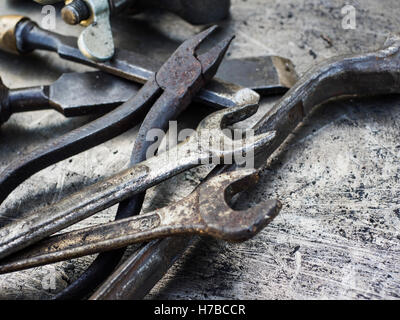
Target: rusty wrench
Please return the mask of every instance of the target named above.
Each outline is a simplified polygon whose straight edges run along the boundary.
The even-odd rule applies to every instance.
[[[254,127],[257,133],[275,130],[277,137],[257,155],[256,162],[262,164],[284,142],[291,133],[315,107],[333,98],[338,98],[360,96],[372,96],[376,95],[400,93],[400,35],[393,35],[388,38],[382,49],[369,53],[334,57],[317,65],[304,74],[299,80]],[[110,277],[96,292],[90,299],[139,299],[144,297],[169,268],[178,257],[184,252],[191,240],[191,236],[180,239],[170,238],[152,241],[137,254],[132,256],[119,268]],[[211,177],[228,169],[228,166],[218,166],[208,175]],[[124,286],[118,285],[122,283],[126,284]]]
[[[258,180],[258,173],[253,170],[239,170],[215,177],[203,184],[188,196],[176,203],[143,215],[137,216],[53,236],[40,242],[25,250],[14,255],[0,263],[0,273],[12,272],[56,262],[123,247],[136,243],[174,235],[184,235],[193,234],[206,235],[230,241],[244,241],[254,236],[275,218],[281,208],[279,200],[269,200],[243,211],[235,211],[228,204],[234,195],[256,184]]]
[[[247,105],[221,110],[205,118],[199,125],[195,134],[169,151],[153,157],[117,174],[106,180],[85,188],[81,191],[70,196],[55,204],[44,208],[32,214],[20,221],[16,221],[0,229],[0,258],[7,256],[75,223],[149,188],[177,174],[201,164],[208,163],[214,159],[231,159],[236,155],[256,151],[270,142],[275,136],[275,132],[268,132],[260,135],[247,137],[241,140],[233,140],[225,134],[221,129],[229,125],[247,118],[257,111],[258,105]]]
[[[142,108],[147,108],[153,104],[153,108],[160,106],[163,108],[171,109],[171,112],[185,108],[191,101],[193,97],[214,75],[232,39],[232,37],[226,39],[205,53],[200,55],[196,55],[196,49],[216,28],[212,27],[185,41],[165,63],[157,73],[141,89],[132,99],[112,112],[88,125],[88,134],[91,128],[100,128],[100,134],[103,127],[121,125],[115,118],[120,119],[125,122],[131,120],[129,115],[137,113]],[[18,184],[18,176],[12,166],[10,167],[14,170],[5,171],[0,178],[0,192],[2,201]],[[42,165],[37,161],[29,161],[27,166]],[[20,176],[24,176],[24,166],[20,166]],[[141,171],[137,167],[136,171]],[[115,181],[116,185],[118,185],[118,181]],[[153,164],[154,168],[158,167]],[[40,159],[40,157],[32,159]]]

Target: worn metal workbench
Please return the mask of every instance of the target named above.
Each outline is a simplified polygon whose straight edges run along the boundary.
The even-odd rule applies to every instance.
[[[400,247],[400,199],[397,184],[400,173],[399,157],[400,149],[400,97],[392,97],[334,102],[321,107],[292,138],[262,173],[261,183],[245,197],[252,203],[271,197],[278,197],[285,204],[279,217],[254,239],[242,244],[230,244],[210,239],[204,239],[195,244],[152,291],[147,298],[238,298],[243,299],[360,298],[379,299],[400,297],[400,275],[398,270]],[[275,54],[291,58],[300,74],[317,61],[343,53],[367,51],[382,44],[388,32],[400,31],[398,0],[383,0],[345,1],[356,8],[356,30],[343,30],[341,9],[346,3],[340,0],[287,0],[279,1],[232,0],[232,18],[221,25],[238,35],[228,54],[232,57]],[[16,218],[16,212],[25,212],[32,207],[44,205],[97,180],[110,175],[127,166],[136,131],[135,129],[109,142],[40,172],[18,188],[0,208],[0,226]],[[0,130],[0,170],[17,157],[52,138],[88,122],[90,118],[66,119],[51,111],[15,115]],[[46,299],[78,276],[94,257],[88,257],[41,268],[0,276],[0,298],[8,299],[23,298]],[[145,52],[147,48],[140,40],[143,34],[154,33],[152,45],[157,46],[157,55],[163,55],[178,42],[199,30],[169,15],[153,14],[130,19],[118,19],[114,24],[120,46]],[[27,59],[0,53],[0,74],[6,84],[15,87],[47,83],[56,79],[61,72],[87,70],[75,64],[62,61],[53,54],[37,53]],[[145,204],[145,211],[164,205],[189,193],[206,171],[203,167],[181,175],[151,190]],[[0,2],[0,14],[28,13],[40,23],[40,7],[26,1],[8,0]],[[206,113],[190,109],[180,120],[182,126],[193,126]],[[84,222],[80,226],[111,220],[115,211],[114,207]],[[76,35],[78,30],[59,21],[59,29]],[[269,109],[276,98],[262,99],[261,112]],[[171,46],[164,40],[170,38]]]

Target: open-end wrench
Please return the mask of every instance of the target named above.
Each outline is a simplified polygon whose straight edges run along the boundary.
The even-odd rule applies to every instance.
[[[382,49],[369,53],[334,57],[317,65],[304,74],[300,79],[254,127],[257,133],[275,130],[278,137],[260,151],[256,158],[256,163],[263,164],[282,143],[286,140],[289,135],[315,107],[333,98],[358,97],[400,93],[400,35],[394,35],[389,37]],[[128,258],[91,297],[91,299],[139,299],[144,297],[177,259],[181,256],[193,238],[189,237],[179,239],[171,238],[152,241],[144,247],[136,254]],[[218,166],[208,175],[211,177],[229,169],[231,166]]]
[[[72,37],[68,37],[45,30],[41,29],[36,23],[23,16],[0,16],[0,49],[17,54],[25,54],[35,50],[44,50],[56,52],[61,58],[69,60],[94,67],[108,73],[139,83],[144,83],[153,76],[155,71],[159,69],[163,61],[156,61],[149,56],[145,56],[137,53],[121,49],[117,49],[113,59],[104,63],[97,63],[89,59],[82,55],[76,46],[76,39]],[[204,88],[196,95],[195,101],[218,108],[229,107],[235,105],[232,96],[241,90],[241,81],[246,87],[249,82],[242,78],[236,76],[235,81],[237,81],[236,85],[229,83],[225,83],[224,81],[231,82],[229,79],[230,76],[224,77],[222,72],[223,81],[215,78]],[[276,89],[281,90],[289,89],[296,79],[294,68],[291,62],[285,58],[277,57],[270,57],[268,72],[270,80],[270,84],[263,89],[273,93]],[[267,64],[263,60],[264,68]],[[227,67],[230,70],[235,68]]]
[[[257,111],[258,105],[246,105],[218,111],[207,117],[199,124],[195,134],[168,151],[153,157],[115,175],[110,178],[83,189],[53,205],[48,206],[29,215],[22,220],[13,222],[0,229],[0,258],[7,256],[94,214],[149,188],[177,174],[194,167],[218,159],[223,162],[231,161],[239,155],[255,152],[273,140],[275,133],[269,132],[255,136],[246,137],[240,140],[233,140],[224,133],[222,129],[230,125],[247,118]]]
[[[275,218],[281,208],[279,200],[271,200],[260,203],[249,209],[242,211],[236,211],[231,208],[229,203],[234,195],[256,184],[259,175],[253,170],[239,170],[234,172],[223,174],[207,181],[185,198],[173,204],[142,215],[102,224],[50,237],[0,262],[0,274],[35,267],[46,264],[127,246],[133,244],[167,236],[195,234],[211,236],[230,241],[244,241],[254,236]]]

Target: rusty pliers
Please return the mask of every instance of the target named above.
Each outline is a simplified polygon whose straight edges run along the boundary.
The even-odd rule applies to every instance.
[[[196,93],[213,77],[230,43],[232,38],[226,39],[204,54],[196,56],[196,50],[200,43],[207,38],[217,27],[212,27],[182,43],[157,73],[153,74],[143,87],[128,101],[112,111],[90,123],[59,138],[46,145],[35,150],[26,156],[13,162],[0,175],[0,203],[4,201],[17,186],[33,174],[61,159],[65,159],[67,155],[73,155],[106,141],[133,127],[150,108],[152,106],[162,105],[170,107],[171,112],[180,108],[184,109],[191,101]]]

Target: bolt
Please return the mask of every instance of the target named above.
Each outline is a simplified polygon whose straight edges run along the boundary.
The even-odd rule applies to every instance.
[[[83,0],[74,0],[69,4],[65,6],[64,7],[61,12],[62,18],[65,22],[71,25],[75,25],[78,24],[83,21],[89,19],[91,14],[90,10],[86,4]]]

